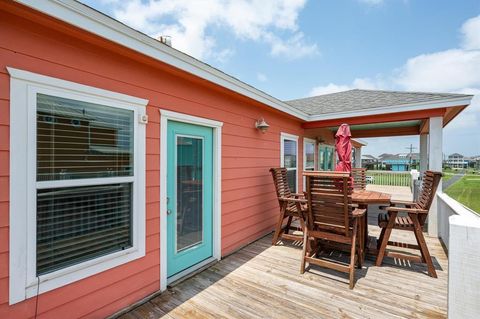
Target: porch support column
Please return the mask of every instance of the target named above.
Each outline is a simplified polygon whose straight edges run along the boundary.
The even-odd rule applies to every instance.
[[[355,147],[355,166],[356,168],[360,168],[362,167],[361,160],[361,147],[357,147],[356,149]]]
[[[428,169],[441,172],[442,171],[443,151],[442,145],[443,141],[443,117],[431,117],[429,120],[429,129],[428,158]],[[430,209],[428,217],[428,232],[429,236],[438,237],[438,217],[437,219],[438,212],[437,197],[435,196]],[[437,189],[437,193],[442,191],[442,181],[440,181]]]
[[[419,169],[422,175],[428,168],[428,134],[421,134],[420,137],[420,141],[419,145],[420,151],[420,169]]]

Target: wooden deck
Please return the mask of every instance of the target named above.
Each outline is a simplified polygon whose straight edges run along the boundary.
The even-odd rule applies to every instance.
[[[375,267],[373,258],[368,258],[364,267],[356,272],[357,281],[354,290],[349,290],[347,275],[313,266],[303,275],[299,274],[301,246],[289,243],[279,246],[271,246],[271,234],[231,255],[204,271],[182,282],[144,304],[121,316],[122,319],[141,318],[445,318],[447,309],[447,258],[437,238],[426,238],[438,275],[438,279],[433,279],[426,274],[426,266],[387,258],[382,267]],[[413,243],[413,232],[393,232],[392,240],[405,239],[408,235],[408,241]],[[370,235],[378,235],[379,228],[370,224],[369,229]],[[369,220],[373,223],[376,212],[372,211]]]

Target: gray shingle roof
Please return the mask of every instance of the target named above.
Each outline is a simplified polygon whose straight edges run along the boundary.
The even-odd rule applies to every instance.
[[[369,90],[354,89],[346,91],[287,101],[286,103],[310,115],[316,115],[341,112],[392,106],[409,104],[433,102],[439,100],[445,100],[459,98],[471,98],[471,95],[444,93],[410,92]]]

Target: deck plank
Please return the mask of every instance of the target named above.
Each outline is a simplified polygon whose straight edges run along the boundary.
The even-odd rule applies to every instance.
[[[343,274],[313,266],[303,275],[299,273],[301,250],[301,246],[296,243],[286,242],[278,246],[271,246],[271,235],[260,239],[224,259],[202,272],[180,283],[148,302],[124,315],[122,318],[307,318],[446,318],[447,303],[448,260],[438,238],[425,237],[438,274],[438,279],[431,278],[426,273],[427,269],[424,265],[386,258],[383,267],[374,267],[374,258],[367,258],[365,267],[356,271],[357,282],[353,291],[348,288],[348,277]],[[393,231],[392,240],[414,242],[413,232]],[[379,236],[379,228],[369,224],[369,235]],[[375,209],[368,214],[376,214]]]

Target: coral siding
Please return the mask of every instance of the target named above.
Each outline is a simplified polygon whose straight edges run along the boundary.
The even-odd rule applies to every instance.
[[[39,318],[103,318],[158,290],[160,279],[160,223],[159,216],[160,186],[160,121],[159,108],[190,114],[223,122],[222,149],[222,255],[227,254],[271,231],[278,217],[278,205],[268,168],[280,165],[280,131],[300,136],[304,134],[301,122],[287,115],[254,101],[126,49],[29,10],[17,4],[1,2],[0,7],[0,318],[30,318],[34,316],[35,297],[11,306],[8,305],[8,292],[9,150],[9,77],[6,68],[8,66],[113,91],[148,99],[147,112],[150,118],[146,130],[146,256],[140,259],[40,295],[38,301]],[[266,134],[259,133],[254,127],[255,120],[263,116],[271,126]],[[303,141],[300,137],[298,144],[299,174],[302,169]],[[298,176],[299,190],[302,190],[302,177]]]

